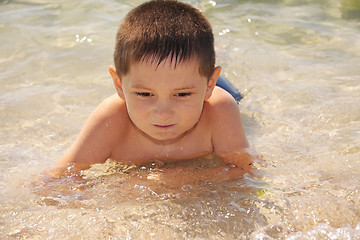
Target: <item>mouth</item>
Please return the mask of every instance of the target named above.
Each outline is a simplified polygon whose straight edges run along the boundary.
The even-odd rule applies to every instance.
[[[162,129],[167,129],[172,127],[176,124],[162,125],[154,124],[155,127]]]

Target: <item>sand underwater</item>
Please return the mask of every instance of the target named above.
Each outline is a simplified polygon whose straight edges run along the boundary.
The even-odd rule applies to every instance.
[[[297,239],[360,239],[360,5],[358,0],[264,0],[185,1],[201,9],[212,24],[216,40],[217,64],[222,66],[223,73],[245,96],[239,105],[249,142],[265,162],[258,165],[259,176],[219,183],[207,182],[177,186],[157,184],[149,185],[140,178],[157,166],[136,169],[111,162],[96,166],[84,173],[82,178],[70,177],[51,181],[42,186],[32,184],[36,176],[56,162],[73,141],[92,110],[106,97],[115,93],[107,68],[111,63],[115,34],[119,23],[128,11],[144,1],[91,1],[1,0],[0,8],[0,239]],[[201,159],[195,165],[217,160]]]

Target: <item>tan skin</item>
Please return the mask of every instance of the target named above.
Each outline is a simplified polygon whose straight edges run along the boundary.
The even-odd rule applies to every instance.
[[[62,176],[68,165],[74,165],[76,169],[84,169],[92,164],[103,163],[109,158],[127,164],[143,165],[155,159],[165,162],[182,161],[201,157],[211,154],[219,156],[226,165],[218,168],[211,169],[197,170],[197,180],[216,179],[222,180],[231,179],[251,170],[251,156],[244,150],[249,146],[245,136],[238,106],[230,94],[215,85],[220,73],[220,67],[216,67],[209,81],[199,73],[197,58],[192,58],[175,66],[167,59],[159,65],[146,61],[132,64],[128,73],[120,78],[114,67],[110,66],[109,70],[118,94],[111,96],[103,101],[89,117],[75,142],[59,161],[54,169],[47,171],[50,176]],[[164,177],[175,178],[178,172],[183,174],[177,177],[190,178],[190,174],[183,170],[168,170]]]

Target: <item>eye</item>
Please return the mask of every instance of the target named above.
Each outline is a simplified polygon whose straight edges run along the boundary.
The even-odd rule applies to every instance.
[[[182,92],[180,93],[175,94],[176,97],[185,97],[190,96],[193,94],[189,92]]]
[[[136,92],[136,95],[142,97],[148,97],[153,96],[153,94],[148,92]]]

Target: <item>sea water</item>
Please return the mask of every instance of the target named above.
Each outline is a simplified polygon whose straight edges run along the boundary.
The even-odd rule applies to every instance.
[[[54,165],[75,138],[89,114],[106,97],[115,93],[107,68],[112,62],[115,33],[120,22],[128,11],[144,1],[94,1],[1,0],[0,5],[0,224],[0,239],[360,239],[360,11],[359,0],[211,0],[192,0],[186,1],[202,10],[212,24],[216,40],[217,64],[222,66],[222,73],[245,94],[240,106],[247,136],[252,147],[264,162],[258,165],[258,176],[246,176],[239,180],[219,183],[207,182],[180,185],[150,185],[141,176],[156,174],[156,165],[135,169],[110,162],[94,166],[80,177],[76,176],[44,182],[36,177],[44,170]],[[200,164],[217,159],[202,159]]]

